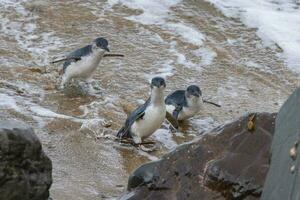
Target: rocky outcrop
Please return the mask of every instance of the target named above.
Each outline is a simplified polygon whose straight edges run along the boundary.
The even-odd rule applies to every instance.
[[[167,200],[188,200],[203,199],[207,200],[226,199],[259,199],[269,165],[269,161],[270,155],[269,151],[274,130],[274,125],[276,114],[262,113],[245,116],[236,121],[217,128],[189,143],[181,145],[158,161],[148,163],[143,165],[133,172],[128,181],[128,192],[119,199],[126,200],[148,199]]]
[[[0,200],[46,200],[49,196],[49,191],[52,181],[52,166],[51,161],[44,153],[40,142],[32,129],[28,126],[18,121],[7,120],[5,121],[0,121]]]
[[[300,181],[299,177],[300,159],[300,152],[299,148],[300,138],[300,87],[292,94],[282,107],[279,112],[276,121],[276,129],[274,139],[272,143],[272,153],[271,164],[263,191],[262,200],[300,200]]]

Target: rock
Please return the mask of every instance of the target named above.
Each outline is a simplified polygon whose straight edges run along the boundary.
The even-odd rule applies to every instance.
[[[300,181],[299,177],[300,159],[299,143],[300,137],[300,92],[300,88],[294,92],[284,104],[280,110],[277,117],[276,121],[276,125],[274,139],[272,143],[271,150],[272,153],[270,170],[269,170],[266,181],[263,191],[262,200],[281,200],[285,199],[294,200],[300,200]]]
[[[49,191],[52,181],[52,165],[51,161],[44,153],[40,142],[32,129],[22,122],[10,120],[6,120],[4,121],[0,121],[0,199],[7,200],[46,200],[49,196]]]
[[[235,126],[225,132],[236,133],[226,142],[229,142],[226,151],[220,159],[217,159],[209,163],[206,172],[205,183],[213,189],[221,192],[226,197],[229,199],[242,199],[249,195],[259,197],[261,194],[265,178],[268,171],[270,155],[270,147],[274,131],[274,125],[275,115],[272,115],[266,122],[267,116],[256,117],[254,122],[257,130],[252,133],[253,129],[249,130],[247,125],[248,130],[244,130],[243,124],[242,129],[238,130]],[[253,114],[250,117],[252,122]]]
[[[179,146],[171,152],[163,156],[161,160],[144,164],[133,172],[128,181],[127,193],[119,199],[125,200],[146,199],[169,200],[188,200],[203,199],[207,200],[226,199],[259,199],[267,172],[270,155],[269,150],[274,130],[274,123],[276,114],[262,113],[257,113],[251,121],[256,125],[254,130],[248,131],[248,124],[251,114],[243,117],[236,121],[217,128],[202,136],[200,136],[193,141]]]

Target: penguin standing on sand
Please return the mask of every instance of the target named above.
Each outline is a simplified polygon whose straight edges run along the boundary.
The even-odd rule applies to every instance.
[[[92,44],[86,46],[82,48],[76,50],[71,53],[65,58],[61,60],[57,61],[55,61],[52,63],[58,62],[63,60],[65,61],[63,65],[63,75],[61,84],[60,88],[63,89],[68,82],[73,78],[77,78],[87,80],[85,81],[90,82],[92,76],[99,64],[101,60],[104,56],[105,52],[109,52],[108,45],[108,41],[104,38],[99,37],[94,40],[93,40]]]
[[[122,138],[132,138],[135,144],[141,144],[143,139],[148,137],[154,133],[158,129],[159,129],[164,121],[166,114],[166,108],[164,98],[164,92],[166,85],[165,80],[160,77],[154,77],[151,82],[151,94],[149,98],[146,102],[131,113],[126,120],[125,125],[121,128],[117,134],[117,137]]]

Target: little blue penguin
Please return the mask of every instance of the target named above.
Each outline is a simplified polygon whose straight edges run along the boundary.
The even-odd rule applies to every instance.
[[[128,117],[126,121],[124,126],[121,128],[117,134],[117,137],[122,138],[132,138],[135,144],[141,144],[143,139],[148,137],[154,133],[158,129],[159,129],[164,121],[166,114],[166,108],[164,98],[164,92],[166,85],[165,80],[160,77],[156,77],[151,80],[151,94],[147,101],[142,105],[132,112]]]
[[[76,50],[69,54],[64,60],[66,60],[63,65],[63,75],[61,85],[62,90],[66,84],[73,78],[78,78],[86,80],[88,82],[90,81],[92,76],[94,72],[98,66],[105,53],[105,52],[109,52],[108,43],[108,41],[104,38],[100,37],[93,40],[92,44],[86,46],[82,48]]]
[[[191,85],[185,90],[177,90],[167,96],[165,100],[166,108],[167,112],[173,116],[177,121],[180,121],[185,120],[194,116],[202,109],[203,104],[202,93],[200,89],[197,85]]]

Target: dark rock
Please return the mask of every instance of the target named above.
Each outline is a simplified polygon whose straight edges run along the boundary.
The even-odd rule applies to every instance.
[[[49,196],[49,191],[52,181],[52,166],[51,161],[44,153],[40,142],[32,129],[22,122],[10,120],[0,121],[0,200],[46,200]]]
[[[300,88],[294,92],[284,104],[280,110],[277,117],[276,122],[276,129],[273,142],[272,143],[271,150],[272,154],[270,170],[269,170],[263,192],[262,199],[265,200],[281,200],[285,199],[292,200],[300,200],[300,181],[299,177],[300,159],[300,155],[299,145],[300,139]]]
[[[179,146],[173,151],[165,155],[161,160],[145,164],[133,172],[128,181],[128,192],[120,198],[123,200],[147,199],[168,200],[188,200],[203,199],[208,200],[215,199],[259,199],[264,181],[268,169],[269,157],[269,150],[274,130],[274,122],[277,114],[261,113],[256,115],[253,121],[255,125],[254,130],[248,131],[248,124],[249,116],[245,116],[236,121],[217,128],[191,142]]]

